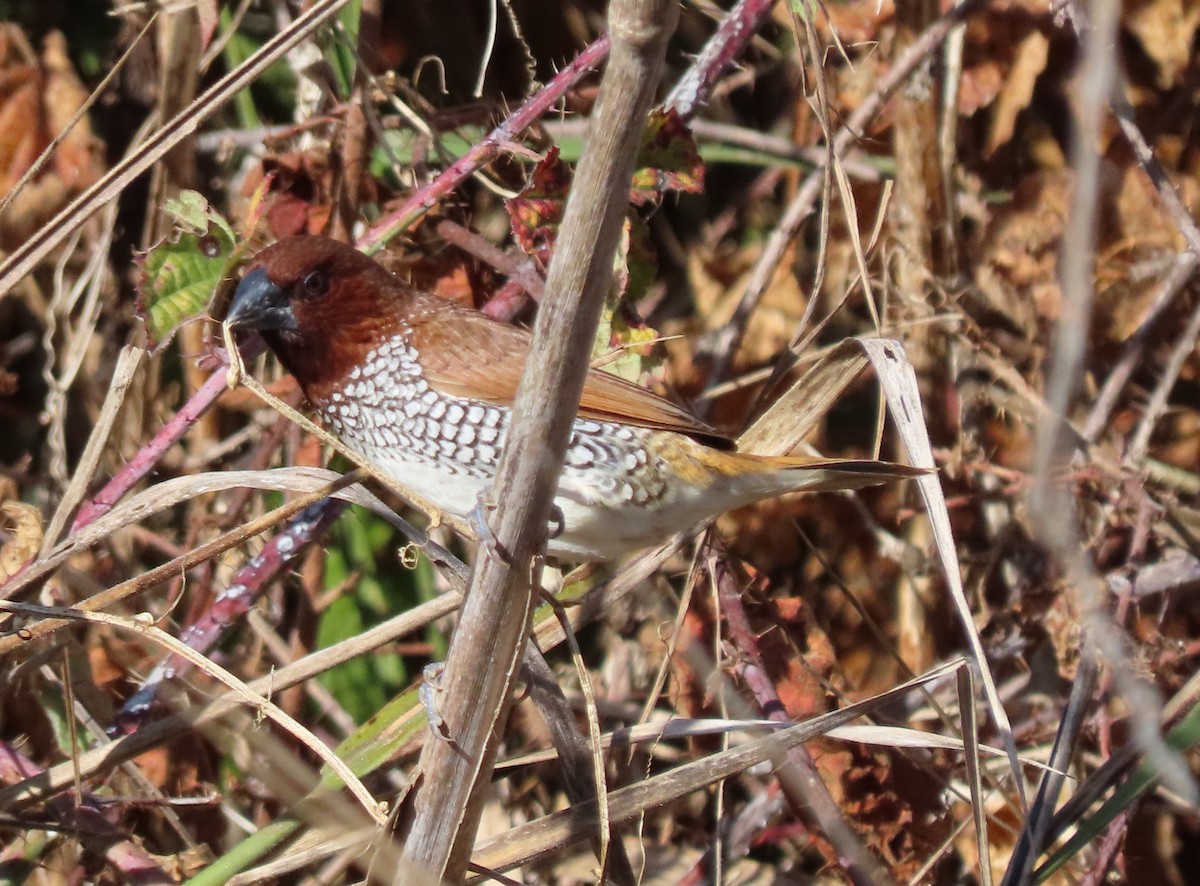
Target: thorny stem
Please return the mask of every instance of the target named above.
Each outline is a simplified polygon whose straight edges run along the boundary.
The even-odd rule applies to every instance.
[[[691,118],[708,102],[719,78],[740,54],[768,18],[776,0],[739,0],[735,7],[726,14],[716,32],[669,94],[664,104],[668,108],[673,109],[684,119]]]
[[[449,167],[427,186],[414,193],[402,206],[376,224],[358,244],[368,255],[374,255],[387,242],[404,230],[484,165],[496,157],[526,129],[542,117],[584,76],[607,57],[611,40],[606,34],[591,44],[566,67],[522,106]]]
[[[321,537],[336,521],[348,506],[344,500],[328,498],[311,505],[292,518],[282,531],[273,536],[262,551],[242,566],[201,617],[180,632],[179,640],[197,652],[205,652],[212,648],[225,630],[248,611],[269,583],[314,540]],[[166,681],[177,677],[191,666],[180,656],[168,654],[125,702],[114,719],[113,733],[130,734],[138,728],[152,708],[159,688]]]
[[[167,450],[181,439],[200,418],[204,416],[226,388],[224,368],[215,372],[174,416],[166,422],[148,443],[144,445],[124,467],[118,471],[92,499],[81,507],[71,526],[71,533],[75,533],[110,511],[132,488],[153,470]],[[255,354],[245,354],[242,359],[252,359]]]

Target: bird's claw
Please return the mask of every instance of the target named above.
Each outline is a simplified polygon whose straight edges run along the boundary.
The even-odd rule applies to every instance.
[[[476,504],[469,513],[469,520],[479,539],[481,545],[489,554],[506,565],[511,565],[511,557],[509,553],[499,542],[487,521],[486,514],[486,509],[494,509],[496,506],[487,501],[484,491],[478,493]]]
[[[418,697],[427,715],[430,731],[439,740],[454,744],[454,740],[450,734],[448,725],[440,713],[438,706],[438,695],[442,691],[440,681],[445,669],[445,662],[431,662],[424,667],[422,673],[423,681],[418,690]]]

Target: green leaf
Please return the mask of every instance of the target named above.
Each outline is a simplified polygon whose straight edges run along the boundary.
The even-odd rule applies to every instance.
[[[332,693],[339,703],[357,722],[361,722],[384,704],[387,697],[375,676],[370,659],[360,657],[339,665],[318,677],[319,682]],[[336,600],[322,613],[317,630],[317,643],[319,649],[363,633],[364,625],[358,602],[353,596],[347,595]]]
[[[203,196],[193,191],[183,191],[178,198],[167,202],[162,211],[175,219],[174,234],[135,259],[139,267],[137,315],[144,323],[151,346],[156,347],[167,340],[181,324],[203,313],[222,279],[227,275],[238,255],[234,231],[225,219],[211,207]]]
[[[356,775],[366,776],[390,760],[406,746],[415,741],[427,727],[427,719],[424,710],[419,703],[418,690],[412,686],[389,701],[338,746],[336,753]],[[328,788],[341,783],[331,771],[323,769],[323,781]]]

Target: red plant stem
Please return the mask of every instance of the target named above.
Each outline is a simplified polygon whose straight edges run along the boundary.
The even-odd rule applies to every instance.
[[[515,278],[511,278],[496,290],[482,307],[481,312],[492,319],[513,323],[529,306],[531,299],[527,286]]]
[[[381,220],[357,244],[368,254],[374,254],[387,242],[410,225],[482,166],[494,158],[521,133],[544,115],[584,76],[607,56],[611,40],[606,34],[588,46],[547,84],[523,105],[424,188],[417,191],[398,209]]]
[[[262,551],[242,566],[231,581],[202,615],[180,632],[179,639],[198,652],[208,652],[227,628],[247,612],[272,580],[315,539],[320,537],[341,515],[348,505],[339,499],[327,498],[302,510],[290,520],[284,529],[271,538]],[[151,710],[161,684],[191,669],[191,663],[177,655],[168,655],[159,663],[134,694],[128,698],[114,719],[112,734],[130,734],[140,727]]]
[[[226,387],[226,362],[222,354],[222,365],[188,401],[122,469],[117,472],[93,498],[82,506],[71,525],[71,534],[110,511],[130,489],[152,471],[165,452],[183,437],[217,400]],[[243,360],[253,359],[261,348],[261,343],[243,348]]]
[[[719,77],[741,53],[769,16],[776,0],[740,0],[724,18],[714,34],[688,70],[672,89],[663,106],[674,110],[685,120],[691,118],[710,98]]]
[[[117,474],[88,502],[81,507],[71,526],[72,534],[110,511],[125,494],[154,468],[164,453],[182,437],[207,411],[227,386],[224,369],[213,374],[193,396]]]

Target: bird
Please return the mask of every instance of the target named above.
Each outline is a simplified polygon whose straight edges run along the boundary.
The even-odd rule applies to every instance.
[[[442,511],[469,521],[492,483],[511,420],[511,410],[532,340],[527,331],[407,284],[353,246],[322,236],[289,236],[259,251],[247,265],[224,320],[229,329],[256,332],[298,383],[311,406],[349,449]],[[573,562],[613,562],[734,508],[793,492],[856,488],[923,473],[917,469],[879,461],[767,456],[735,451],[734,443],[678,405],[613,374],[593,368],[588,371],[555,495],[553,524],[546,553]]]

